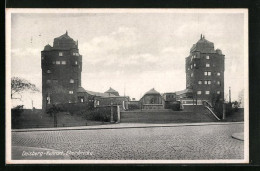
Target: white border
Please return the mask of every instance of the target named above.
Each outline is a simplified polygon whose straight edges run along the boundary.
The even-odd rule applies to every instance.
[[[249,78],[248,66],[249,68],[248,61],[248,9],[244,8],[245,9],[85,9],[81,8],[77,9],[33,9],[21,8],[17,9],[7,8],[6,11],[6,114],[5,112],[6,120],[6,164],[195,164],[193,163],[199,164],[203,163],[208,164],[227,163],[249,163],[249,98],[248,87],[249,83],[248,76]],[[11,160],[11,99],[10,95],[11,87],[11,34],[11,13],[243,13],[244,15],[244,140],[244,160]]]

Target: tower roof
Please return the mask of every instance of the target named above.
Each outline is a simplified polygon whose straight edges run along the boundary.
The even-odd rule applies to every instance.
[[[191,47],[190,52],[198,51],[202,53],[215,53],[214,47],[214,43],[210,42],[211,41],[206,40],[204,35],[201,35],[200,41],[199,39],[196,44],[193,44],[192,49]]]
[[[78,45],[76,41],[75,41],[69,36],[67,30],[66,33],[58,37],[57,37],[54,39],[53,48],[58,49],[66,49],[77,48]]]
[[[109,90],[108,90],[104,93],[119,93],[117,91],[110,87]]]
[[[45,50],[47,51],[52,49],[52,48],[49,44],[45,46],[44,49]]]
[[[160,96],[160,93],[153,88],[152,89],[145,93],[145,95],[154,94],[159,94]]]

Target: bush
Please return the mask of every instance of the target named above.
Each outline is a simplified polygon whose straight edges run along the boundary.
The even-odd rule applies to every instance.
[[[19,119],[22,113],[24,112],[23,105],[19,105],[11,109],[11,127],[15,129],[16,127],[17,129],[17,125],[19,121]]]
[[[74,114],[85,116],[83,117],[87,120],[90,120],[106,122],[110,122],[111,108],[110,106],[106,107],[99,107],[92,110],[86,110],[77,112]],[[113,108],[113,117],[114,121],[117,121],[118,119],[117,112],[117,108],[115,105]]]
[[[133,110],[140,109],[140,105],[136,104],[128,104],[128,110]]]

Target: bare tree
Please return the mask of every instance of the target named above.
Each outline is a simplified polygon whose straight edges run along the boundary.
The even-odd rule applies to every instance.
[[[20,101],[22,97],[21,93],[25,91],[38,92],[39,92],[39,90],[35,85],[24,79],[17,77],[12,77],[11,80],[11,99],[20,99]],[[20,95],[20,97],[17,96]]]

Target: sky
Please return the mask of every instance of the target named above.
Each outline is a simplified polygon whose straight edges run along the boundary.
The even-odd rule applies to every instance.
[[[153,88],[161,93],[178,91],[186,88],[185,63],[185,59],[189,54],[190,49],[200,38],[201,34],[205,35],[206,39],[214,43],[215,47],[221,49],[225,57],[225,94],[228,94],[228,87],[231,87],[232,93],[232,100],[237,100],[239,92],[243,89],[244,81],[244,13],[197,13],[193,13],[62,13],[58,14],[52,13],[16,13],[11,15],[11,76],[17,76],[26,79],[37,86],[41,91],[41,52],[46,44],[53,45],[53,40],[68,31],[68,35],[79,42],[79,53],[83,56],[82,85],[86,90],[101,92],[105,92],[110,87],[118,91],[120,95],[126,95],[139,100],[143,94]],[[13,105],[20,104],[24,104],[26,108],[31,108],[33,100],[34,107],[41,108],[41,93],[24,93],[22,101],[17,100],[13,100]]]

